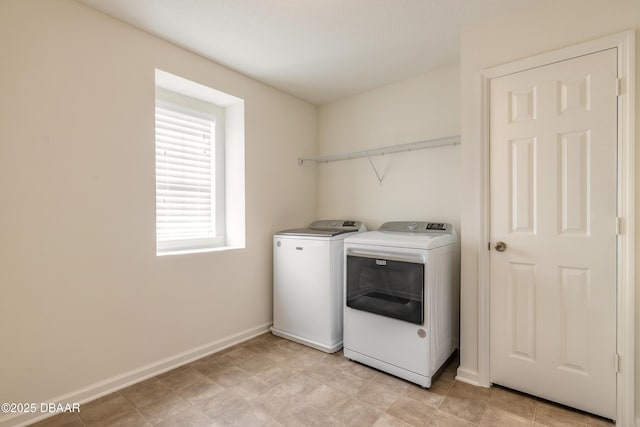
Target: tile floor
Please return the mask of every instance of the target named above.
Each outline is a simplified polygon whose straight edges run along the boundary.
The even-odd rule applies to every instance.
[[[62,414],[35,424],[39,426],[239,426],[243,427],[260,426],[482,426],[612,426],[608,421],[570,410],[498,387],[490,389],[471,386],[454,380],[458,360],[453,359],[445,366],[429,391],[381,372],[348,360],[339,353],[331,355],[266,334],[246,342],[80,406],[80,414]]]

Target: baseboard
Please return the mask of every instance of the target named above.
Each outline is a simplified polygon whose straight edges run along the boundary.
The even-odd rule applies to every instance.
[[[269,331],[271,323],[267,323],[257,327],[251,328],[241,332],[158,361],[90,385],[81,389],[59,396],[44,400],[49,403],[86,403],[113,392],[199,359],[245,341]],[[0,417],[0,427],[22,427],[56,414],[24,413],[26,414],[12,414]]]
[[[458,381],[477,386],[481,386],[478,379],[479,379],[478,372],[466,369],[460,366],[457,370],[457,374],[455,378]]]

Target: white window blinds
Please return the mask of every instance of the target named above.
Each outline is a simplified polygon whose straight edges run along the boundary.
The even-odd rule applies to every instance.
[[[215,123],[201,115],[191,113],[179,106],[159,101],[156,104],[155,118],[156,150],[156,222],[157,242],[187,241],[195,239],[210,239],[216,236],[214,180],[215,150]],[[186,246],[198,247],[198,243]]]

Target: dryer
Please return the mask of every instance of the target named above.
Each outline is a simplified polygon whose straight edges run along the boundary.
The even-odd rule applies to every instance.
[[[350,236],[344,241],[345,272],[344,279],[344,356],[426,387],[430,387],[432,377],[456,349],[459,338],[459,244],[456,232],[451,224],[426,222],[387,222],[377,230]]]
[[[316,220],[306,228],[285,230],[275,234],[273,240],[273,298],[274,322],[271,330],[273,334],[330,353],[334,353],[342,348],[343,334],[342,284],[343,274],[343,243],[345,238],[366,229],[360,221],[352,220]]]

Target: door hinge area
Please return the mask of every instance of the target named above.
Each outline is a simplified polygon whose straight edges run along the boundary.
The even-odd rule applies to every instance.
[[[616,235],[621,235],[623,230],[622,229],[622,218],[620,217],[616,217]]]
[[[623,88],[624,90],[623,83],[623,79],[621,78],[617,78],[616,81],[616,96],[620,96],[623,95]]]
[[[491,248],[491,242],[488,242],[487,247],[487,248],[490,252]]]
[[[620,373],[620,355],[616,353],[615,356],[615,371],[616,373]]]

